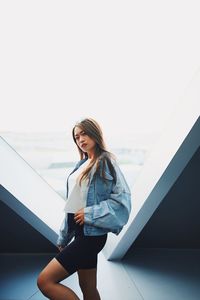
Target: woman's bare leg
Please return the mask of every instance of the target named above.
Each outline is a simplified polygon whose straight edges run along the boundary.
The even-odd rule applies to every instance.
[[[78,270],[79,284],[83,294],[84,298],[84,300],[100,300],[100,296],[98,291],[97,288],[97,269],[95,268],[91,269],[82,269]]]
[[[37,284],[42,293],[47,297],[52,300],[80,300],[76,294],[69,288],[59,283],[61,281],[71,275],[65,270],[65,268],[56,260],[58,259],[53,258],[49,263],[42,271],[39,275],[37,280]]]

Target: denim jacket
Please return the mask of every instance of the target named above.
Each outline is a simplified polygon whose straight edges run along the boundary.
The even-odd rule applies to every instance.
[[[93,236],[102,235],[111,232],[117,235],[119,234],[123,227],[128,221],[131,209],[131,192],[123,174],[115,160],[111,160],[116,173],[116,184],[114,181],[107,164],[105,164],[105,179],[99,174],[94,176],[94,168],[91,170],[89,180],[89,186],[87,196],[86,206],[84,209],[84,224],[83,228],[85,236]],[[59,234],[57,241],[57,245],[65,246],[71,241],[75,234],[74,226],[72,224],[72,219],[74,215],[70,213],[65,213],[65,216],[60,227]],[[69,175],[67,179],[67,198],[68,196],[68,179],[70,175],[78,169],[81,164],[85,162],[88,158],[84,158],[78,162],[75,168]],[[100,160],[100,168],[102,166]]]

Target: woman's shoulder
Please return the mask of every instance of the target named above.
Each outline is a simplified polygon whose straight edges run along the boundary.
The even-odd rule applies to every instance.
[[[114,154],[109,152],[103,152],[98,158],[99,162],[104,162],[108,163],[110,162],[114,164],[115,163],[117,163],[117,160]]]
[[[109,179],[114,179],[114,182],[116,182],[118,170],[118,163],[116,157],[110,153],[102,153],[104,154],[99,157],[99,162],[100,172],[99,172],[104,178]]]

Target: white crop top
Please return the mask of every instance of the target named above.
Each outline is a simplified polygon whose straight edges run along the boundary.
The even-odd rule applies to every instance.
[[[88,187],[88,180],[83,179],[80,186],[78,180],[78,179],[80,175],[83,171],[89,164],[91,160],[92,159],[87,159],[76,171],[69,176],[68,182],[68,186],[69,190],[68,191],[68,195],[69,195],[65,205],[64,210],[67,213],[75,213],[82,208],[86,207],[86,203]]]

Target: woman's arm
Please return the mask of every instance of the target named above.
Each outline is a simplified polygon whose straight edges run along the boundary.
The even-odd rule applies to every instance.
[[[69,214],[65,213],[65,217],[63,219],[61,224],[57,241],[57,246],[60,247],[60,246],[63,247],[67,245],[72,239],[74,236],[74,230],[70,229],[69,226],[69,220],[68,215]]]
[[[84,208],[84,222],[91,225],[104,228],[107,228],[116,233],[120,232],[122,228],[128,221],[131,209],[131,193],[123,174],[118,166],[114,168],[116,169],[117,180],[108,199],[104,200],[97,204]]]
[[[65,246],[67,237],[68,226],[67,221],[67,217],[65,213],[65,216],[62,221],[59,231],[58,239],[57,240],[57,245],[60,246]]]

